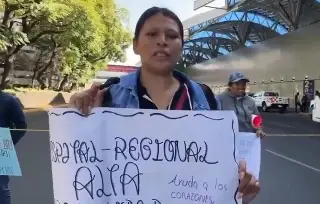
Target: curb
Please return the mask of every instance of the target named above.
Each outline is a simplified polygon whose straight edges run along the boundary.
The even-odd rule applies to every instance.
[[[30,113],[43,111],[47,110],[44,108],[32,108],[28,109],[24,109],[23,112],[26,113]]]
[[[64,108],[68,107],[68,104],[62,104],[60,105],[52,106],[50,105],[42,107],[34,108],[27,108],[22,111],[25,113],[30,113],[35,112],[46,111],[51,108]]]

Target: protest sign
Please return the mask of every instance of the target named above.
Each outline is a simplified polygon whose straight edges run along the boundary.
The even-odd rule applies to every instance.
[[[21,176],[21,171],[19,162],[16,153],[14,145],[12,141],[11,134],[9,128],[0,128],[0,175],[17,176]]]
[[[237,161],[242,160],[246,161],[246,163],[247,171],[253,174],[257,179],[259,178],[261,161],[261,138],[257,137],[255,133],[251,133],[239,132],[237,136],[236,137]]]
[[[238,168],[235,156],[235,136],[238,131],[238,123],[234,112],[230,111],[167,111],[128,109],[96,108],[87,118],[73,109],[53,109],[49,111],[50,143],[55,204],[168,204],[172,203],[179,204],[201,203],[208,204],[237,204],[242,200],[236,198],[238,183]]]

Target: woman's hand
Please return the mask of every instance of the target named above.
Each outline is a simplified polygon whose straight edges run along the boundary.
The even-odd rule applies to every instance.
[[[259,128],[256,132],[257,137],[262,138],[263,138],[267,135],[260,129]]]
[[[239,176],[240,180],[238,198],[243,198],[243,204],[247,204],[251,202],[257,195],[259,193],[260,189],[259,181],[251,174],[246,171],[246,162],[244,161],[240,161],[239,166]]]
[[[69,107],[73,108],[77,108],[80,112],[86,115],[90,113],[93,107],[101,107],[103,100],[104,94],[106,90],[107,89],[100,90],[101,83],[94,83],[91,87],[90,89],[77,93],[72,96],[71,97],[69,103]]]

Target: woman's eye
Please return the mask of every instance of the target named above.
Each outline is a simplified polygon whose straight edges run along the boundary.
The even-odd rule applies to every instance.
[[[146,34],[149,36],[155,36],[157,34],[155,32],[151,32]]]
[[[172,34],[167,36],[170,38],[175,39],[179,37],[180,36],[173,34],[175,35]]]

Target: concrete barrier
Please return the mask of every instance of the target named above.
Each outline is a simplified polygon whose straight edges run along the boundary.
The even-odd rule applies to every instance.
[[[46,91],[34,91],[30,92],[26,92],[16,93],[16,97],[20,100],[24,108],[45,108],[49,106],[55,106],[64,104],[68,103],[73,93],[62,92]]]
[[[49,106],[55,106],[62,105],[68,103],[69,103],[70,98],[74,93],[63,92],[45,91],[33,91],[31,92],[25,92],[17,93],[16,95],[22,103],[23,107],[27,109],[32,108],[37,108],[35,109],[41,108],[45,108]],[[289,106],[290,108],[294,108],[295,107],[294,103],[294,99],[290,98],[289,102]]]

